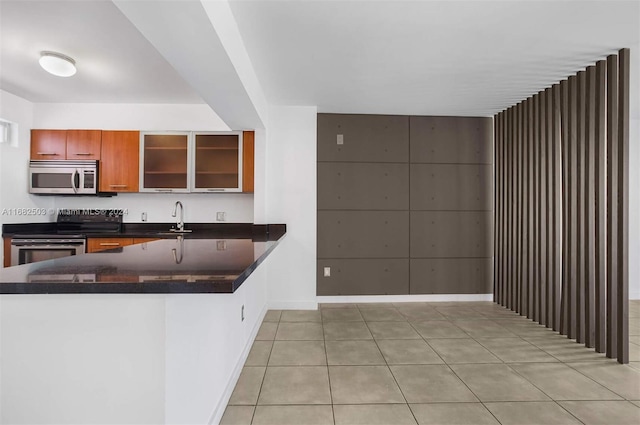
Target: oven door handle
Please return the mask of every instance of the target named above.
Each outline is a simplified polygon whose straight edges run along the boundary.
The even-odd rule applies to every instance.
[[[79,174],[77,169],[72,173],[71,180],[71,184],[74,191],[74,193],[78,193],[79,179]],[[78,184],[76,184],[76,181],[78,181]]]

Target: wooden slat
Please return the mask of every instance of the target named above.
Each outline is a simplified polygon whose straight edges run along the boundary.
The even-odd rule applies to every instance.
[[[596,65],[596,85],[595,138],[595,156],[594,160],[595,186],[595,273],[595,350],[601,353],[606,350],[606,240],[606,167],[606,76],[606,61],[599,61]]]
[[[521,200],[521,151],[521,127],[522,123],[521,116],[521,102],[515,107],[515,135],[514,139],[516,148],[515,163],[516,171],[515,175],[516,189],[516,212],[515,217],[516,221],[515,225],[516,229],[516,273],[513,310],[519,313],[521,309],[522,262],[521,264],[522,252],[521,246],[522,240],[522,236],[521,219],[522,215]]]
[[[511,285],[511,235],[511,182],[511,144],[509,138],[509,123],[511,120],[511,109],[507,109],[505,112],[505,119],[503,131],[504,137],[504,143],[505,147],[504,151],[505,155],[504,159],[505,167],[505,176],[504,181],[506,188],[506,194],[505,198],[506,206],[506,210],[505,225],[506,233],[504,248],[505,246],[506,277],[504,286],[503,303],[505,307],[510,308],[509,303],[509,298],[511,293],[510,289]]]
[[[607,183],[607,318],[606,357],[613,358],[618,357],[618,335],[616,327],[618,314],[618,220],[618,184],[617,180],[618,172],[618,63],[616,54],[607,57]]]
[[[507,146],[506,135],[507,111],[504,111],[502,115],[503,116],[501,128],[502,138],[502,161],[503,165],[502,169],[503,179],[503,202],[502,206],[503,224],[502,246],[503,256],[502,265],[503,271],[503,275],[501,297],[501,305],[506,306],[506,297],[508,274],[508,258],[507,245],[508,237],[508,190],[507,167]]]
[[[539,168],[540,202],[539,206],[540,216],[539,222],[540,228],[540,279],[539,284],[540,288],[539,323],[546,326],[547,322],[546,308],[547,300],[547,263],[548,259],[547,254],[547,189],[546,182],[548,173],[547,169],[546,150],[546,92],[540,92],[539,115],[539,143],[540,161]]]
[[[527,317],[532,318],[534,309],[535,270],[537,269],[535,265],[535,214],[534,216],[535,206],[534,151],[535,147],[534,130],[534,103],[533,96],[527,100],[528,108],[527,108],[528,134],[529,143],[527,148],[528,186],[528,229],[528,294]]]
[[[595,153],[594,149],[595,119],[595,88],[596,84],[595,73],[595,66],[587,67],[586,78],[586,124],[585,151],[585,209],[584,213],[585,217],[584,228],[585,263],[584,267],[585,279],[585,346],[591,348],[595,343],[595,172],[594,163]]]
[[[529,277],[529,253],[528,249],[529,243],[529,224],[528,217],[530,212],[529,201],[529,178],[528,174],[529,144],[528,129],[530,124],[528,119],[529,99],[523,102],[522,114],[523,120],[523,159],[522,163],[523,181],[523,212],[522,216],[523,220],[523,262],[522,293],[522,305],[520,314],[524,316],[528,315],[528,299]]]
[[[570,278],[569,255],[569,186],[569,138],[569,83],[567,79],[560,83],[561,129],[562,179],[562,186],[564,189],[562,193],[562,291],[561,315],[560,334],[567,335],[569,331],[569,318],[570,306],[569,301],[570,297],[569,284]]]
[[[499,126],[499,114],[495,114],[493,122],[494,138],[494,221],[494,243],[493,247],[494,251],[494,270],[493,293],[493,301],[498,304],[499,300],[499,286],[498,282],[500,281],[499,252],[500,217],[499,213],[500,193],[500,184],[499,171],[501,165],[499,159],[499,134],[498,130]]]
[[[576,158],[577,164],[577,231],[576,235],[577,241],[577,248],[576,252],[577,262],[577,271],[576,275],[577,289],[577,325],[576,342],[583,343],[585,339],[585,295],[586,289],[585,280],[585,251],[584,228],[585,217],[584,213],[585,193],[584,153],[585,137],[585,113],[586,75],[584,71],[580,71],[577,75],[578,92],[577,105],[578,109]]]
[[[618,108],[618,233],[618,285],[617,294],[618,298],[617,313],[617,358],[619,363],[625,364],[629,363],[628,330],[628,240],[629,176],[629,115],[630,49],[623,49],[619,51]]]
[[[553,188],[554,215],[553,222],[553,253],[554,263],[553,268],[554,272],[553,317],[553,331],[560,331],[560,312],[562,288],[562,216],[563,205],[562,202],[562,157],[561,134],[561,121],[560,117],[561,111],[560,101],[561,97],[560,92],[560,84],[554,84],[553,89],[553,176],[554,177]]]
[[[578,189],[577,180],[577,157],[576,153],[577,143],[577,78],[574,76],[569,78],[569,111],[568,118],[569,126],[568,157],[569,161],[568,166],[568,193],[569,197],[567,206],[568,210],[568,236],[569,246],[568,257],[569,263],[568,316],[569,320],[567,336],[571,339],[576,338],[577,332],[577,282],[576,278],[577,268],[577,193]]]
[[[511,148],[509,161],[511,169],[511,192],[510,196],[511,212],[511,243],[510,256],[512,269],[510,283],[509,305],[512,310],[516,309],[515,301],[517,284],[517,194],[517,142],[516,138],[517,116],[517,107],[515,104],[511,109],[509,133],[510,147]]]
[[[516,180],[515,176],[516,172],[515,165],[516,150],[515,137],[515,107],[510,108],[509,121],[509,168],[510,192],[509,196],[510,212],[509,222],[510,230],[510,240],[509,244],[510,268],[508,299],[508,305],[510,309],[515,309],[514,305],[516,281],[517,265],[516,242],[517,238],[516,215]]]
[[[539,167],[539,103],[540,97],[537,93],[533,98],[533,169],[534,191],[534,200],[532,208],[534,224],[533,228],[534,252],[534,261],[533,266],[534,270],[533,285],[533,298],[532,313],[529,317],[535,321],[539,321],[540,289],[540,213],[539,209],[540,193],[539,176],[540,172]]]
[[[550,243],[549,248],[550,252],[549,295],[549,301],[548,306],[550,317],[549,316],[550,327],[554,330],[558,330],[559,300],[559,262],[558,255],[560,250],[559,245],[560,240],[558,215],[559,207],[559,189],[558,182],[560,161],[557,151],[559,126],[557,114],[559,110],[559,85],[555,84],[550,90],[548,108],[548,118],[549,131],[548,133],[549,153],[548,157],[550,166],[549,175],[550,180],[549,191],[549,197],[550,203],[549,207],[550,215],[549,224],[550,228],[549,237]]]
[[[554,274],[553,249],[554,240],[553,227],[553,176],[552,148],[553,140],[553,122],[552,118],[553,112],[553,106],[552,89],[548,87],[545,91],[545,127],[546,131],[545,140],[546,159],[545,164],[546,186],[546,206],[545,211],[546,233],[546,288],[545,292],[546,298],[545,302],[546,308],[546,323],[547,327],[553,327],[553,272]]]
[[[525,113],[525,104],[523,101],[520,105],[520,126],[519,130],[520,148],[520,215],[518,219],[520,222],[520,286],[518,294],[518,306],[520,315],[523,315],[524,307],[526,298],[525,294],[526,288],[525,282],[526,278],[526,251],[527,235],[525,215],[525,210],[526,206],[525,199],[526,192],[525,187],[526,183],[525,166],[526,151],[525,138],[526,134],[525,125],[526,120]]]

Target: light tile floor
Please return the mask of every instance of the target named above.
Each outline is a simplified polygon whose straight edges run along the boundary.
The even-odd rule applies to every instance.
[[[485,424],[640,424],[640,301],[631,301],[630,306],[630,365],[623,365],[491,302],[367,304],[325,304],[317,311],[268,311],[223,417],[222,424],[322,425]]]

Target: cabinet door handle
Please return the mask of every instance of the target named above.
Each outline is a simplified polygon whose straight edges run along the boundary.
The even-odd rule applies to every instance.
[[[128,185],[118,184],[111,184],[108,186],[115,188],[123,188],[128,187]]]
[[[113,242],[102,242],[98,245],[103,246],[119,246],[120,244],[121,243]]]
[[[48,155],[57,156],[58,154],[54,152],[37,152],[37,155]]]
[[[160,192],[171,192],[174,190],[170,189],[155,189],[155,191]]]
[[[75,153],[72,155],[83,156],[88,156],[93,155],[92,153],[88,152],[78,152],[80,153]]]
[[[226,190],[224,189],[217,189],[210,188],[206,189],[207,191],[214,192],[222,192]]]

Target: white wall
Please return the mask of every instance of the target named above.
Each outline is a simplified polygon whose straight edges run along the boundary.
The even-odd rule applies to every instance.
[[[265,221],[272,223],[287,223],[287,234],[275,251],[271,254],[269,266],[267,271],[269,308],[316,308],[316,200],[317,184],[316,161],[317,154],[316,141],[316,123],[317,107],[275,106],[269,109],[268,120],[267,142],[265,155],[266,163],[266,210]]]
[[[9,223],[40,222],[53,220],[54,216],[48,213],[54,205],[54,200],[50,198],[32,195],[28,194],[28,177],[27,170],[30,153],[30,131],[33,121],[33,104],[8,92],[0,90],[0,117],[18,124],[19,131],[17,145],[5,143],[0,145],[0,224]],[[36,214],[22,214],[25,210],[17,211],[13,209],[28,209],[30,208],[39,208],[47,211],[46,215]],[[5,254],[0,246],[0,259]]]
[[[33,104],[33,128],[60,129],[74,128],[97,129],[169,130],[220,131],[229,130],[228,126],[206,105],[109,104]],[[175,220],[171,215],[176,200],[181,200],[185,207],[185,222],[214,222],[218,211],[226,212],[227,222],[253,222],[253,194],[147,194],[137,193],[135,194],[121,194],[112,198],[78,197],[55,197],[55,208],[117,208],[127,210],[128,214],[124,218],[125,222],[141,222],[141,212],[147,212],[148,222],[171,222]]]
[[[136,193],[134,194],[122,194],[109,198],[83,197],[56,197],[55,208],[105,208],[124,209],[126,214],[123,218],[125,222],[141,222],[141,212],[147,212],[148,222],[175,222],[176,218],[171,216],[176,201],[180,200],[184,204],[185,223],[201,223],[216,222],[216,212],[226,212],[226,222],[235,223],[253,223],[253,195],[237,193],[219,194],[215,193],[205,194]]]
[[[138,104],[73,104],[51,103],[35,103],[33,107],[33,128],[60,129],[75,128],[117,130],[163,130],[226,131],[230,128],[222,121],[208,105]]]
[[[16,146],[9,144],[0,144],[0,209],[31,208],[52,208],[54,199],[28,194],[28,177],[27,170],[30,153],[30,132],[33,122],[33,104],[10,93],[0,90],[0,117],[18,124],[19,128],[18,142]],[[43,216],[39,215],[33,216],[16,214],[10,211],[0,215],[0,222],[4,223],[15,222],[28,222],[51,221],[52,217],[48,215]]]

